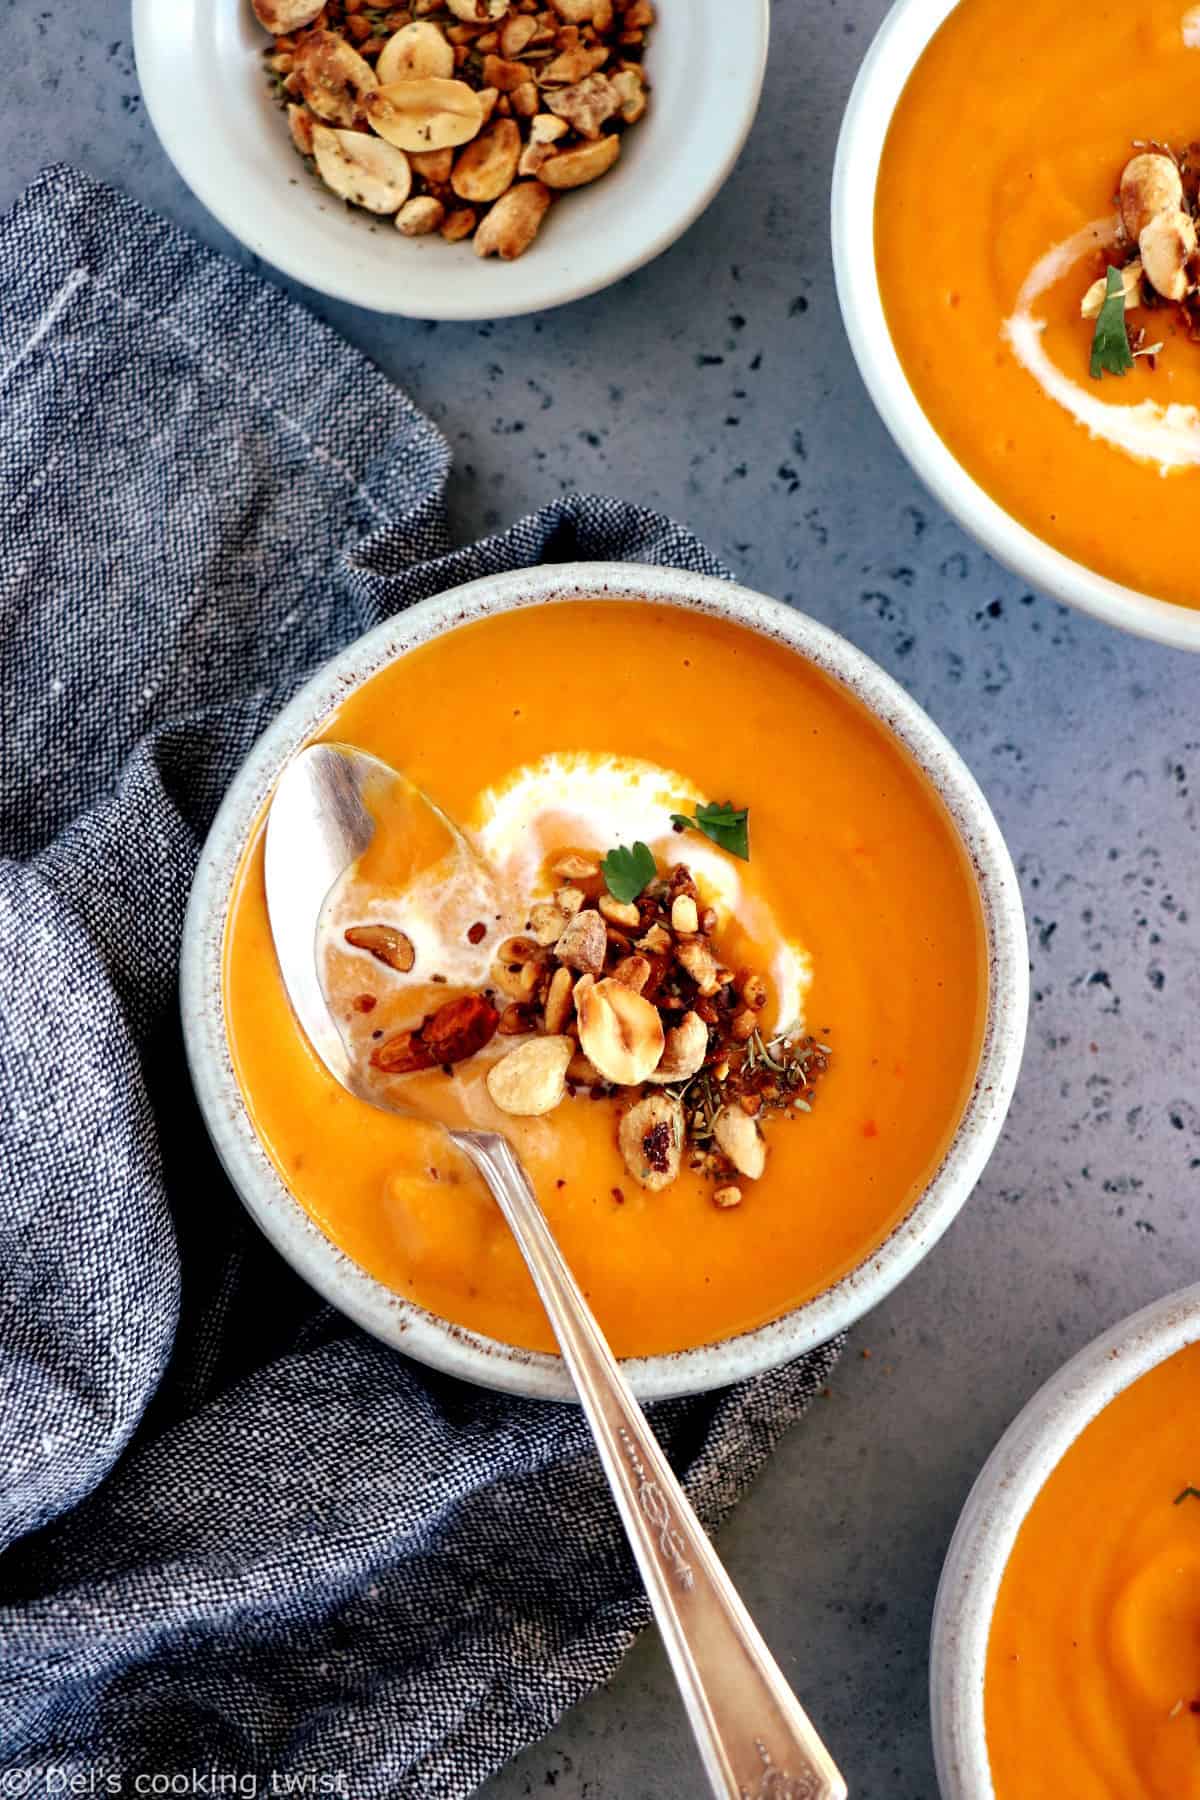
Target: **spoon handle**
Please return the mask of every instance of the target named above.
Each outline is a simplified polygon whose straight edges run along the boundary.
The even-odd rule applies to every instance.
[[[759,1634],[676,1479],[560,1251],[516,1153],[504,1138],[494,1133],[455,1132],[451,1135],[483,1174],[524,1256],[578,1391],[676,1677],[713,1793],[721,1800],[845,1800],[847,1786]]]

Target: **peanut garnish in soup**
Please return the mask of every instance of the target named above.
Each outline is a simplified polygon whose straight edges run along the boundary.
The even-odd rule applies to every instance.
[[[896,109],[881,163],[875,226],[877,266],[892,339],[917,398],[956,458],[1015,518],[1069,556],[1137,590],[1191,606],[1200,604],[1189,522],[1200,490],[1200,263],[1196,224],[1200,185],[1200,45],[1196,9],[1176,0],[1145,0],[1098,14],[1085,0],[1029,0],[1015,14],[999,0],[961,0],[927,46]]]
[[[1146,1800],[1196,1800],[1200,1793],[1200,1445],[1195,1425],[1200,1387],[1200,1346],[1190,1346],[1134,1382],[1087,1427],[1046,1481],[1018,1535],[1001,1584],[989,1639],[985,1688],[987,1740],[996,1800],[1090,1800],[1091,1795]]]
[[[715,1340],[779,1316],[860,1262],[911,1206],[940,1162],[971,1090],[986,1007],[984,936],[973,874],[941,802],[892,737],[847,691],[790,650],[726,621],[649,603],[573,602],[505,612],[453,630],[385,667],[339,707],[325,729],[403,771],[462,830],[474,861],[455,861],[439,814],[389,832],[386,805],[372,845],[330,903],[325,938],[327,989],[343,1030],[383,1092],[413,1096],[423,1116],[503,1130],[518,1149],[565,1253],[620,1354],[650,1354]],[[248,852],[227,929],[226,1014],[235,1064],[254,1122],[285,1183],[333,1240],[386,1284],[444,1317],[512,1343],[550,1349],[550,1335],[523,1263],[482,1182],[436,1127],[376,1110],[342,1090],[309,1052],[288,1011],[270,942],[258,842]]]

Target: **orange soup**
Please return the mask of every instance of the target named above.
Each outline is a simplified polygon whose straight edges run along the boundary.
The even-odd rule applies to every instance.
[[[1193,1345],[1165,1361],[1116,1398],[1077,1440],[1045,1484],[1020,1531],[1000,1589],[989,1641],[986,1671],[986,1727],[996,1800],[1197,1800],[1200,1790],[1200,1440],[1196,1427],[1200,1381],[1200,1345]]]
[[[1185,0],[1020,0],[961,0],[924,52],[898,105],[881,161],[875,229],[880,284],[893,341],[914,392],[932,424],[968,472],[1015,518],[1055,547],[1113,580],[1187,606],[1200,605],[1200,583],[1192,569],[1191,524],[1200,495],[1200,355],[1182,311],[1161,301],[1126,314],[1130,350],[1162,344],[1158,355],[1139,355],[1124,375],[1089,373],[1096,321],[1080,314],[1089,285],[1136,253],[1115,203],[1122,172],[1141,146],[1154,139],[1184,156],[1200,135],[1200,13]],[[1188,178],[1188,210],[1194,203],[1194,176]]]
[[[724,895],[741,928],[729,957],[771,971],[772,1006],[798,1009],[833,1054],[810,1112],[792,1111],[771,1129],[765,1171],[731,1208],[714,1203],[713,1182],[687,1166],[664,1191],[646,1191],[622,1162],[614,1106],[578,1093],[545,1117],[504,1117],[478,1082],[465,1089],[475,1120],[511,1133],[563,1248],[619,1354],[653,1354],[718,1340],[780,1316],[857,1265],[913,1205],[941,1161],[971,1091],[987,1008],[986,942],[975,879],[952,823],[930,784],[884,727],[843,688],[787,649],[736,625],[675,608],[598,600],[519,609],[457,628],[386,667],[341,705],[323,734],[362,747],[404,771],[479,842],[540,837],[539,852],[655,840],[696,868],[703,905]],[[261,841],[246,856],[227,927],[226,1012],[235,1067],[256,1126],[286,1185],[332,1239],[382,1282],[437,1314],[510,1343],[547,1350],[553,1340],[516,1248],[481,1181],[437,1128],[392,1117],[344,1093],[315,1059],[292,1019],[276,966],[265,905]],[[689,814],[697,795],[749,809],[749,862],[693,832],[673,834],[666,806],[650,819],[646,799],[659,775]],[[365,959],[374,993],[388,987],[388,971]]]

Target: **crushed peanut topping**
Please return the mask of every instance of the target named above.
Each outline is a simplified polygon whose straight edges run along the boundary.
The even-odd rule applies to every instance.
[[[1164,143],[1137,143],[1121,174],[1115,199],[1120,222],[1117,246],[1103,253],[1104,268],[1082,296],[1081,316],[1095,322],[1091,361],[1092,376],[1124,375],[1142,358],[1152,370],[1164,346],[1160,319],[1155,321],[1150,343],[1145,325],[1130,320],[1130,314],[1174,308],[1175,323],[1192,342],[1200,342],[1200,245],[1196,223],[1200,217],[1200,143],[1191,143],[1180,154]]]
[[[392,7],[348,0],[252,0],[253,12],[275,41],[263,54],[277,100],[286,113],[293,145],[330,189],[349,204],[391,218],[406,238],[439,233],[447,243],[473,237],[476,254],[512,260],[529,250],[557,193],[600,179],[620,158],[623,134],[644,116],[649,92],[642,59],[656,15],[651,0],[418,0]]]
[[[571,1099],[603,1099],[614,1107],[617,1144],[630,1176],[651,1193],[671,1185],[684,1165],[712,1179],[714,1205],[731,1210],[764,1171],[773,1124],[808,1113],[832,1054],[828,1043],[798,1030],[768,1032],[762,1027],[770,988],[758,969],[730,966],[721,952],[718,915],[704,904],[687,864],[662,872],[655,863],[635,900],[613,896],[607,878],[628,894],[632,884],[626,864],[573,853],[559,855],[546,874],[551,897],[532,902],[526,915],[529,934],[508,937],[497,947],[488,993],[451,1001],[416,1029],[395,1033],[375,1047],[371,1065],[387,1077],[453,1064],[490,1046],[487,1089],[497,1109],[515,1116],[538,1116]]]

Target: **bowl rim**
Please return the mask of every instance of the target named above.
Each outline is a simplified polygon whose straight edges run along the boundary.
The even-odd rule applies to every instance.
[[[412,605],[376,626],[317,671],[261,735],[225,795],[199,860],[185,922],[181,953],[181,1004],[190,1073],[210,1135],[235,1190],[272,1243],[316,1290],[374,1335],[437,1369],[494,1388],[535,1398],[574,1399],[574,1391],[558,1357],[505,1345],[441,1319],[385,1288],[332,1243],[285,1188],[253,1130],[234,1075],[223,1019],[223,938],[234,875],[253,824],[284,763],[350,692],[387,662],[453,627],[489,613],[580,598],[646,600],[733,620],[797,652],[850,690],[907,749],[941,798],[973,868],[983,916],[988,962],[987,1015],[975,1080],[953,1139],[923,1193],[860,1265],[800,1307],[754,1330],[703,1347],[625,1361],[625,1371],[643,1401],[705,1391],[766,1371],[832,1338],[886,1296],[941,1236],[968,1198],[999,1136],[1019,1073],[1028,1009],[1029,973],[1024,911],[1012,858],[982,792],[947,738],[899,684],[845,639],[787,605],[729,582],[669,567],[599,562],[551,565],[483,577]]]
[[[576,263],[570,259],[535,300],[491,291],[471,299],[474,283],[456,280],[448,268],[443,298],[416,307],[406,302],[401,282],[389,300],[367,299],[352,279],[340,279],[336,262],[310,258],[274,239],[268,243],[221,181],[206,155],[197,153],[193,123],[186,108],[175,105],[156,34],[167,28],[176,36],[190,29],[190,16],[202,0],[180,0],[165,9],[158,0],[132,0],[132,40],[138,79],[152,126],[175,172],[216,221],[250,252],[310,290],[379,314],[441,322],[473,322],[545,312],[602,291],[657,258],[675,243],[707,209],[730,176],[757,117],[768,59],[771,11],[770,0],[739,0],[739,28],[752,35],[748,75],[732,129],[718,162],[681,210],[643,241],[631,233],[609,232],[605,239],[615,256],[594,274],[580,276]]]
[[[1122,1392],[1173,1354],[1200,1339],[1200,1287],[1200,1282],[1163,1297],[1125,1318],[1084,1347],[1037,1390],[999,1440],[972,1487],[957,1524],[939,1581],[931,1632],[930,1695],[935,1763],[942,1800],[995,1800],[986,1743],[984,1693],[987,1645],[998,1591],[1018,1533],[1046,1480],[1089,1424]]]
[[[1200,650],[1200,611],[1142,593],[1101,575],[1049,544],[1007,512],[964,468],[930,423],[910,385],[888,328],[874,254],[875,199],[881,156],[897,101],[927,44],[961,0],[894,0],[859,70],[844,113],[835,159],[831,201],[832,256],[839,303],[851,349],[870,397],[898,448],[933,496],[990,555],[1036,589],[1119,628],[1176,648]]]

